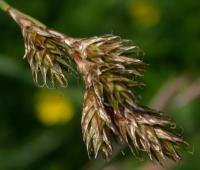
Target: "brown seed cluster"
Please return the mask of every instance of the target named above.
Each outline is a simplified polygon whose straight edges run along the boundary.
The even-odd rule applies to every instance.
[[[69,42],[64,40],[67,38],[63,35],[53,30],[47,28],[42,24],[34,19],[12,8],[7,11],[21,27],[25,43],[25,53],[24,58],[27,58],[31,68],[32,72],[33,79],[36,84],[41,87],[45,86],[49,88],[54,88],[56,85],[56,83],[63,87],[67,87],[67,80],[65,76],[64,71],[70,72],[76,72],[71,65],[72,65],[71,53],[71,49],[67,43]]]
[[[178,147],[186,142],[179,136],[174,133],[174,127],[170,120],[161,113],[139,104],[137,99],[137,95],[135,89],[144,86],[140,79],[146,66],[142,61],[138,59],[138,55],[143,53],[139,48],[130,41],[124,40],[117,36],[109,35],[100,36],[89,38],[77,39],[69,37],[48,28],[36,20],[10,7],[7,11],[20,26],[22,30],[25,42],[25,47],[26,51],[25,55],[30,65],[32,72],[34,81],[41,86],[54,87],[57,83],[64,87],[66,86],[67,80],[64,72],[75,72],[72,66],[75,62],[78,71],[82,74],[85,84],[86,91],[85,92],[83,109],[81,125],[82,125],[83,139],[85,143],[90,157],[97,157],[100,151],[107,160],[111,157],[113,149],[113,138],[117,139],[120,143],[128,145],[132,152],[137,155],[141,152],[145,152],[149,155],[150,159],[156,158],[161,163],[166,157],[178,162],[181,158],[177,151]]]
[[[140,105],[137,100],[137,96],[134,90],[144,85],[142,84],[139,79],[143,72],[146,65],[140,60],[135,57],[142,53],[139,48],[131,43],[131,42],[112,35],[107,35],[100,37],[94,37],[81,42],[85,48],[86,57],[85,61],[89,67],[84,70],[83,74],[86,86],[86,90],[84,100],[84,105],[82,119],[83,138],[86,143],[87,149],[90,156],[94,155],[96,157],[99,151],[103,152],[106,159],[108,159],[112,154],[112,137],[117,138],[120,143],[128,145],[132,152],[137,156],[141,151],[147,153],[151,159],[155,158],[161,162],[167,157],[177,161],[181,159],[175,148],[181,144],[185,143],[182,138],[172,133],[174,126],[168,118],[161,113]]]

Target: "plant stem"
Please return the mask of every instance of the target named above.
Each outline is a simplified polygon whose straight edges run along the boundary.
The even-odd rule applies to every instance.
[[[7,11],[10,7],[11,6],[4,1],[5,0],[0,0],[0,9],[4,11]]]
[[[4,12],[8,12],[6,11],[10,10],[9,14],[19,25],[18,19],[23,16],[25,18],[28,20],[32,21],[34,23],[38,26],[45,28],[46,28],[46,26],[37,20],[32,17],[21,12],[16,9],[12,8],[8,3],[3,0],[0,0],[0,9],[4,11]]]

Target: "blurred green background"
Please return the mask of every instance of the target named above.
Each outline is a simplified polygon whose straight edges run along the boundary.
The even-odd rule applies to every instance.
[[[65,89],[52,90],[40,89],[34,86],[27,61],[23,61],[24,47],[23,39],[19,28],[6,14],[0,11],[0,125],[0,170],[118,170],[162,170],[166,169],[179,170],[200,170],[200,164],[200,75],[200,0],[132,0],[58,0],[6,0],[12,5],[20,10],[29,14],[43,22],[52,28],[69,35],[76,37],[86,37],[110,33],[115,34],[127,39],[131,39],[143,49],[147,54],[142,58],[149,66],[143,79],[146,84],[145,88],[140,90],[141,96],[141,103],[148,105],[154,108],[163,110],[168,114],[177,122],[179,129],[184,135],[191,145],[184,153],[184,159],[182,163],[177,165],[167,161],[166,167],[162,167],[157,164],[151,163],[145,156],[143,161],[137,159],[127,150],[124,157],[121,153],[116,152],[110,162],[105,162],[100,157],[96,160],[89,161],[85,146],[82,140],[81,128],[80,124],[84,87],[81,79],[76,79],[69,75],[69,87]],[[188,149],[193,154],[187,153]]]

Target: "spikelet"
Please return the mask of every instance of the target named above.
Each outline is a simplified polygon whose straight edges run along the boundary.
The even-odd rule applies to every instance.
[[[53,30],[49,29],[44,25],[38,21],[22,13],[15,9],[10,7],[8,10],[8,12],[13,19],[19,24],[22,30],[23,35],[25,44],[25,53],[24,58],[27,58],[31,68],[32,72],[33,79],[36,84],[41,87],[45,86],[49,88],[54,88],[56,83],[61,85],[63,87],[67,87],[67,80],[64,71],[71,72],[75,71],[72,66],[72,60],[70,57],[71,50],[68,44],[69,40],[63,35]],[[47,79],[51,80],[48,83]]]
[[[146,65],[140,60],[135,58],[138,54],[142,53],[137,46],[133,45],[130,41],[122,40],[118,37],[111,35],[106,35],[101,37],[95,37],[83,40],[82,45],[84,48],[85,61],[80,68],[84,68],[82,70],[86,86],[86,91],[84,101],[84,105],[82,121],[83,137],[86,144],[89,155],[93,155],[96,157],[99,151],[103,151],[105,159],[109,159],[112,154],[112,143],[109,138],[111,134],[120,140],[122,144],[127,144],[133,153],[137,155],[142,151],[147,153],[151,160],[155,157],[160,163],[167,158],[173,159],[175,161],[179,161],[181,158],[175,148],[186,142],[182,138],[172,132],[174,129],[174,124],[165,116],[163,114],[146,107],[140,105],[137,100],[137,96],[133,90],[144,85],[139,81],[139,77],[142,75]]]

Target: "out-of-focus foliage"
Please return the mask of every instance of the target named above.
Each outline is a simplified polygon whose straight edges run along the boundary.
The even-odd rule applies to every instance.
[[[143,89],[140,92],[143,97],[140,101],[144,104],[150,104],[157,108],[162,105],[162,109],[173,118],[184,132],[185,137],[191,144],[191,150],[194,148],[194,154],[192,155],[186,153],[182,165],[171,165],[169,162],[169,168],[174,170],[199,169],[200,151],[200,124],[200,116],[199,112],[200,108],[200,56],[199,52],[200,46],[200,1],[196,0],[176,0],[172,1],[166,0],[62,0],[50,0],[46,1],[42,0],[20,0],[16,1],[12,0],[7,0],[10,4],[40,20],[49,26],[74,37],[81,37],[99,35],[107,33],[113,33],[132,40],[137,44],[147,53],[143,60],[150,64],[144,78],[144,82],[148,85]],[[81,80],[69,76],[69,88],[62,90],[59,89],[55,91],[47,90],[42,91],[34,86],[28,64],[22,58],[24,51],[23,42],[20,30],[16,24],[4,13],[0,11],[0,95],[0,170],[75,170],[84,169],[95,170],[99,169],[114,170],[150,169],[151,165],[146,161],[138,161],[128,150],[125,157],[118,152],[109,163],[104,162],[100,159],[93,161],[89,161],[82,138],[80,122],[81,116],[83,92],[83,84]]]

